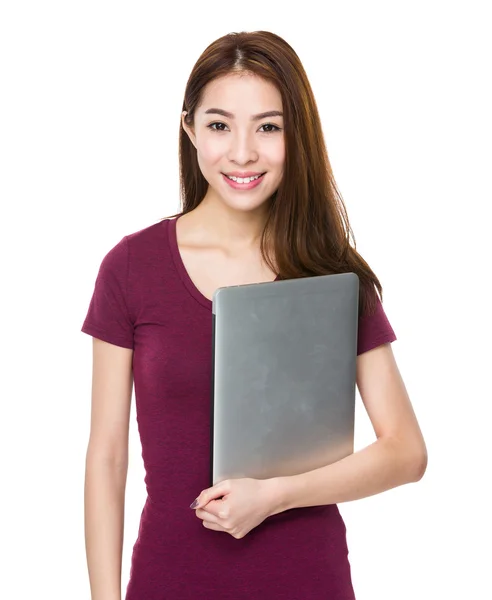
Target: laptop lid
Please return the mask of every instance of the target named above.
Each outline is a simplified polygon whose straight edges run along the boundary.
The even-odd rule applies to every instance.
[[[305,472],[336,461],[352,453],[354,446],[354,432],[359,280],[354,272],[220,288],[213,295],[213,346],[211,445],[211,485],[228,478],[252,477],[261,479]]]

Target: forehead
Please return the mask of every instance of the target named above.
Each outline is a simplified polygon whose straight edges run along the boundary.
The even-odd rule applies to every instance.
[[[249,74],[230,74],[216,79],[208,83],[204,89],[199,109],[204,111],[212,107],[217,107],[235,113],[253,114],[269,110],[282,110],[282,100],[279,91],[273,84],[258,76]]]

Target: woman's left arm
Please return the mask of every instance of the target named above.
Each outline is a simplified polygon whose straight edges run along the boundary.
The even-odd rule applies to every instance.
[[[299,475],[278,477],[266,480],[271,508],[270,515],[294,508],[332,504],[355,500],[374,495],[398,486],[420,480],[424,474],[427,466],[427,451],[424,439],[389,342],[361,354],[357,358],[356,376],[359,392],[374,429],[377,439],[374,443],[334,463]]]

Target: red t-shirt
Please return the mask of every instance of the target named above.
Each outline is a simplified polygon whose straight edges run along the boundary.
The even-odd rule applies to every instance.
[[[178,250],[175,219],[166,219],[122,238],[106,255],[102,261],[82,331],[107,342],[133,350],[133,369],[137,422],[141,441],[147,499],[143,508],[137,539],[133,548],[131,572],[125,600],[351,600],[355,598],[352,586],[345,525],[336,504],[292,509],[268,518],[243,538],[237,539],[227,533],[206,529],[189,506],[202,489],[209,488],[212,342],[212,302],[200,293],[188,275]],[[359,319],[358,354],[397,339],[379,301],[376,315]]]

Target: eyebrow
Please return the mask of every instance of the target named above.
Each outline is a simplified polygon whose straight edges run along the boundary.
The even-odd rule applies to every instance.
[[[269,117],[273,117],[278,116],[283,117],[283,113],[277,110],[273,110],[262,113],[254,115],[251,118],[252,121],[257,121]],[[235,115],[227,111],[223,110],[219,108],[211,108],[207,110],[206,109],[205,114],[218,114],[223,116],[227,118],[234,119]]]

